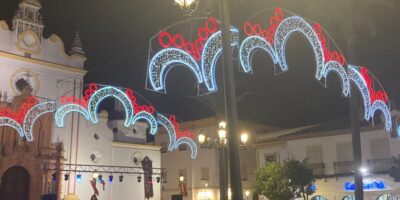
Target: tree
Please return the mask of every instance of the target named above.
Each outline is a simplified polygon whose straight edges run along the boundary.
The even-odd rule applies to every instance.
[[[265,196],[269,199],[278,200],[288,200],[298,198],[308,199],[308,196],[314,192],[312,188],[315,180],[313,174],[312,170],[307,167],[304,162],[302,162],[295,160],[290,160],[285,162],[281,165],[277,163],[270,163],[263,167],[259,168],[256,172],[256,192]]]
[[[256,170],[256,182],[255,184],[256,188],[256,192],[263,195],[269,199],[278,200],[289,200],[294,197],[289,187],[289,179],[283,173],[282,166],[277,163],[273,162],[268,164]]]
[[[394,180],[396,182],[400,182],[400,155],[396,155],[398,156],[393,157],[393,163],[389,172],[389,176],[391,176]]]
[[[289,181],[289,186],[295,198],[299,198],[301,197],[306,200],[308,200],[308,196],[314,193],[313,187],[315,180],[312,169],[311,169],[306,165],[305,161],[301,162],[296,160],[290,160],[286,162],[285,162],[282,168],[284,172],[284,174],[288,177]]]

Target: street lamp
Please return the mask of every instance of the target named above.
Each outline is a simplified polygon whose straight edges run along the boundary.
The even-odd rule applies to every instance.
[[[246,199],[247,200],[249,199],[250,191],[248,189],[245,193]]]
[[[239,151],[240,150],[237,126],[237,108],[235,84],[231,42],[232,41],[231,36],[230,13],[228,4],[228,0],[217,0],[221,18],[221,32],[222,44],[223,68],[224,84],[225,108],[227,123],[226,131],[230,133],[231,137],[228,137],[229,154],[230,176],[230,181],[232,189],[232,198],[236,200],[242,200],[243,196],[241,175]],[[192,15],[196,10],[200,0],[175,0],[176,3],[183,9],[186,15]],[[226,198],[225,192],[221,200]]]
[[[184,182],[185,177],[184,176],[180,176],[179,179],[179,180],[181,183]]]

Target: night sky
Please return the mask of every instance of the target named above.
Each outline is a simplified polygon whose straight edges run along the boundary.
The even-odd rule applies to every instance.
[[[89,71],[85,78],[86,83],[94,82],[132,88],[147,98],[160,112],[174,114],[186,121],[214,115],[222,111],[221,93],[196,98],[197,91],[194,77],[188,70],[178,67],[171,70],[167,79],[168,94],[159,94],[145,90],[146,74],[149,43],[149,39],[161,29],[184,18],[178,7],[174,5],[172,0],[148,0],[144,1],[130,0],[42,0],[42,12],[45,24],[44,37],[49,37],[53,32],[62,38],[68,51],[72,42],[75,30],[79,30],[88,59],[84,68]],[[256,54],[253,60],[254,75],[244,75],[236,69],[237,92],[239,97],[238,108],[239,119],[283,127],[293,127],[312,124],[349,116],[348,99],[341,97],[340,82],[336,76],[329,76],[326,90],[314,77],[315,71],[314,56],[311,48],[307,41],[298,34],[289,39],[286,49],[288,59],[289,71],[275,77],[271,59],[261,52]],[[350,59],[345,35],[348,8],[344,0],[240,0],[232,1],[231,17],[233,25],[240,27],[252,14],[263,9],[273,8],[278,6],[304,17],[319,22],[337,43],[349,63],[365,66],[380,80],[391,98],[393,106],[398,106],[400,79],[396,78],[400,75],[399,63],[400,59],[400,0],[354,0],[353,25],[356,35],[354,52]],[[14,12],[17,8],[18,0],[1,0],[0,19],[5,19],[10,24]],[[207,10],[210,15],[219,18],[217,9]],[[217,75],[221,75],[219,68]]]

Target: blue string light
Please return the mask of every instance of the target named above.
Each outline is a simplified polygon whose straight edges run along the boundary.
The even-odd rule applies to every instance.
[[[186,67],[187,67],[193,72],[196,77],[199,84],[201,84],[203,81],[200,68],[195,60],[191,55],[184,51],[180,49],[174,48],[168,48],[162,50],[153,56],[150,62],[149,67],[149,71],[148,73],[152,87],[156,91],[166,91],[165,84],[166,77],[170,69],[177,65],[181,64]]]
[[[325,66],[323,70],[322,75],[325,79],[325,86],[327,85],[326,81],[328,76],[330,72],[334,72],[339,75],[339,77],[341,81],[342,88],[342,92],[343,96],[348,97],[350,93],[350,83],[349,78],[346,72],[346,71],[341,64],[336,61],[329,61]]]
[[[173,124],[171,122],[168,118],[161,114],[158,114],[157,117],[157,122],[163,126],[166,130],[168,134],[169,138],[169,143],[168,150],[171,151],[174,149],[176,141],[176,131]]]
[[[142,119],[147,121],[150,125],[150,132],[153,136],[154,135],[157,133],[157,128],[158,128],[156,119],[149,113],[145,111],[142,111],[138,113],[132,118],[132,120],[131,124],[135,124],[138,120]]]
[[[181,137],[183,138],[179,138],[176,142],[175,145],[175,149],[178,149],[179,146],[184,144],[188,145],[191,149],[191,158],[194,159],[196,158],[198,152],[196,144],[193,140],[187,137]]]
[[[27,140],[28,141],[33,141],[33,133],[32,135],[33,126],[35,122],[38,118],[44,114],[52,112],[54,112],[56,108],[55,107],[55,102],[51,101],[50,102],[46,102],[40,103],[32,107],[27,113],[24,119],[23,126],[24,133]]]
[[[18,133],[21,138],[23,138],[25,135],[23,129],[18,122],[17,123],[14,119],[7,117],[0,117],[0,126],[7,126],[15,129]]]
[[[217,90],[216,79],[216,69],[217,61],[220,56],[222,52],[222,44],[221,31],[219,31],[210,36],[210,37],[205,44],[202,53],[201,62],[203,79],[204,79],[206,86],[209,92],[214,92]],[[230,29],[231,33],[231,36],[232,40],[231,45],[234,46],[238,46],[239,42],[239,33],[237,29],[233,28]]]
[[[263,38],[262,37],[253,35],[246,38],[242,43],[239,50],[240,56],[239,56],[242,68],[243,69],[245,73],[251,73],[252,71],[252,66],[251,66],[253,54],[258,50],[262,49],[263,50],[269,54],[273,60],[273,64],[278,64],[278,59],[272,46]]]
[[[98,123],[97,113],[99,104],[106,98],[109,97],[113,97],[119,100],[123,105],[125,109],[125,114],[126,116],[124,124],[128,128],[132,119],[134,114],[134,110],[131,102],[128,96],[122,91],[114,87],[110,86],[106,86],[96,91],[90,98],[88,104],[88,111],[91,119],[93,123]]]
[[[66,104],[57,109],[57,110],[55,114],[55,120],[57,127],[64,127],[65,125],[65,117],[68,113],[73,112],[77,112],[81,114],[85,117],[86,120],[90,120],[90,117],[87,109],[82,106],[78,104]]]

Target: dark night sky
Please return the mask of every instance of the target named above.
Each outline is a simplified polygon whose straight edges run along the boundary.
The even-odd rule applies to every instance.
[[[88,59],[84,67],[89,71],[85,78],[85,83],[94,82],[132,88],[145,96],[160,112],[175,114],[186,121],[213,115],[215,111],[205,104],[214,104],[219,94],[203,97],[186,97],[196,93],[195,87],[186,87],[194,84],[194,79],[190,72],[174,67],[167,80],[169,95],[161,95],[144,89],[147,64],[148,45],[150,37],[166,26],[184,18],[178,8],[169,0],[149,0],[143,1],[131,0],[42,0],[45,27],[44,36],[48,37],[53,33],[59,35],[63,40],[68,50],[76,29],[80,31],[82,40]],[[238,104],[238,118],[283,127],[291,127],[326,121],[348,116],[348,99],[342,98],[338,79],[332,75],[328,80],[328,89],[323,88],[313,77],[315,72],[314,57],[308,41],[299,36],[295,36],[288,40],[287,54],[290,71],[275,77],[271,59],[262,53],[256,53],[254,60],[254,75],[246,76],[237,71],[238,93],[243,96]],[[365,66],[379,78],[391,98],[398,98],[400,81],[397,77],[400,73],[399,64],[400,58],[400,0],[353,0],[356,4],[354,23],[356,37],[354,55],[349,59],[345,35],[343,31],[347,8],[345,4],[346,0],[282,0],[241,0],[242,3],[234,2],[232,10],[232,24],[239,26],[256,11],[279,6],[306,18],[319,22],[339,45],[349,63]],[[10,22],[19,0],[2,0],[0,8],[0,18]]]

